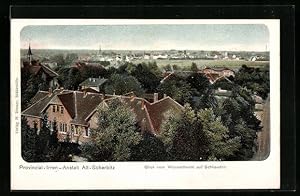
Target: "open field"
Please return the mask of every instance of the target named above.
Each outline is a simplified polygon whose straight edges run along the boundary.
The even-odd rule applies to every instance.
[[[198,68],[204,68],[205,66],[210,67],[226,67],[234,69],[234,68],[238,68],[245,64],[246,65],[252,67],[265,67],[265,68],[269,67],[269,61],[255,61],[235,60],[206,60],[204,59],[190,60],[184,59],[186,60],[155,60],[157,64],[159,66],[164,66],[169,64],[172,65],[176,65],[182,68],[188,67],[189,69],[193,62],[197,64]],[[144,62],[153,62],[154,60],[137,60],[132,62],[136,64]]]

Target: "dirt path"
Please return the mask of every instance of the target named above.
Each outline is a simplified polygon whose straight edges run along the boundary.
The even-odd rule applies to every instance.
[[[269,96],[266,100],[262,116],[262,127],[263,125],[262,131],[258,133],[257,141],[258,145],[258,148],[256,153],[252,159],[253,161],[263,160],[267,158],[270,152],[270,99]]]

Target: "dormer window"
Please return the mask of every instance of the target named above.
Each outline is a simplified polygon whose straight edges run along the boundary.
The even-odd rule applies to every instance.
[[[89,137],[90,133],[90,132],[89,128],[85,128],[85,136],[88,137]]]

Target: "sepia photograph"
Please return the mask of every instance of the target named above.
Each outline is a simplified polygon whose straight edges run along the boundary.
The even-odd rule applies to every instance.
[[[29,188],[73,189],[184,188],[247,188],[278,187],[279,179],[279,90],[279,24],[278,20],[104,20],[70,20],[14,19],[12,25],[12,86],[11,91],[12,103],[16,103],[12,108],[12,167],[14,187]],[[28,174],[37,184],[31,185],[21,180]],[[40,175],[54,175],[45,182],[37,182]],[[254,176],[259,172],[265,171],[264,177],[254,183]],[[238,181],[227,181],[214,180],[230,176]],[[76,181],[77,176],[81,176],[86,182]],[[69,179],[71,183],[59,183],[65,179]],[[129,176],[135,175],[135,181]],[[256,173],[250,172],[257,168]]]

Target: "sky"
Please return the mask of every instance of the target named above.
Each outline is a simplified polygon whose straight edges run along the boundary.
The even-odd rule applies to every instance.
[[[249,51],[264,51],[268,50],[269,36],[268,28],[264,25],[260,24],[187,24],[174,25],[150,24],[148,25],[58,25],[53,25],[27,26],[22,29],[21,34],[21,48],[27,49],[30,42],[31,49],[93,49],[98,50],[101,45],[101,50],[168,50],[172,49],[181,50],[190,50]]]

